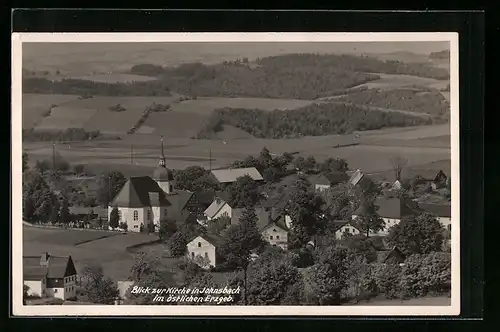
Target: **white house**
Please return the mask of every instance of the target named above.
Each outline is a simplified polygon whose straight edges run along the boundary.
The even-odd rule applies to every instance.
[[[334,172],[332,173],[322,173],[315,175],[309,176],[308,180],[313,186],[316,191],[324,191],[342,182],[349,180],[349,176],[345,173],[341,172]]]
[[[34,296],[59,298],[63,300],[72,299],[76,297],[76,287],[77,273],[71,256],[63,257],[53,256],[45,253],[40,256],[23,256],[23,279],[24,285],[29,286],[28,295]]]
[[[153,225],[156,231],[159,227],[160,221],[166,219],[170,218],[175,220],[185,216],[184,212],[188,203],[193,196],[193,193],[187,191],[175,190],[173,186],[173,177],[172,173],[165,165],[165,158],[163,152],[163,140],[162,140],[160,161],[158,166],[153,173],[153,178],[146,176],[129,178],[125,184],[108,207],[108,221],[114,208],[117,208],[119,216],[119,223],[123,222],[127,224],[127,231],[138,232],[142,229],[146,230]]]
[[[230,218],[232,217],[232,212],[233,208],[224,200],[216,195],[211,205],[205,210],[203,214],[206,218],[208,221],[219,218],[224,216]]]
[[[205,235],[200,235],[188,242],[186,249],[186,256],[201,267],[203,268],[216,267],[220,260],[218,249],[223,242],[222,238],[220,236],[212,234],[203,234]]]
[[[356,235],[360,234],[360,230],[355,226],[353,222],[345,221],[334,221],[336,227],[335,228],[335,238],[338,240],[342,239],[345,234]]]
[[[377,214],[384,220],[385,224],[384,229],[377,233],[377,235],[388,235],[389,229],[399,223],[404,216],[417,215],[421,212],[415,202],[408,199],[400,198],[389,198],[381,197],[376,199],[375,204],[377,207]],[[352,214],[352,219],[355,220],[359,217],[366,214],[366,210],[363,205]]]
[[[419,207],[424,211],[430,213],[435,216],[438,220],[447,230],[451,231],[451,205],[438,204],[424,203],[418,203]]]

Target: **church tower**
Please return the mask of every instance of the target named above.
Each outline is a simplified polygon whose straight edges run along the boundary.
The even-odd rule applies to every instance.
[[[161,136],[161,154],[159,160],[158,166],[155,170],[153,174],[153,179],[157,182],[160,187],[166,194],[170,194],[174,192],[173,185],[173,175],[171,171],[166,167],[166,160],[164,154],[163,140],[163,136]]]

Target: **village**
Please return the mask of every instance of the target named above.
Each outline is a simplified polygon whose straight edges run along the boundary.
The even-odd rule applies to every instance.
[[[346,161],[338,158],[330,158],[322,163],[289,154],[273,157],[264,146],[259,156],[236,162],[228,168],[206,170],[199,175],[172,171],[165,156],[162,137],[160,144],[158,165],[152,174],[126,178],[106,207],[69,205],[63,193],[57,190],[49,193],[62,203],[55,213],[49,206],[29,207],[40,202],[31,202],[29,196],[24,199],[26,227],[78,229],[82,232],[105,231],[139,236],[147,234],[149,241],[166,243],[172,256],[197,265],[203,273],[247,270],[248,266],[275,251],[293,254],[298,266],[308,266],[307,260],[314,261],[313,256],[333,246],[353,251],[370,260],[386,265],[404,267],[409,255],[441,252],[449,257],[451,233],[450,177],[441,170],[430,179],[417,175],[410,179],[403,177],[405,162],[401,157],[394,157],[394,180],[382,181],[365,174],[361,169],[349,170]],[[81,286],[83,271],[77,271],[71,256],[52,256],[50,252],[40,252],[38,256],[23,256],[25,296],[30,303],[70,303],[78,299],[77,287]],[[130,300],[130,288],[141,284],[141,277],[130,280],[116,280],[114,298],[106,303],[123,304]],[[446,289],[449,285],[449,280],[435,287]],[[439,197],[439,203],[429,200],[430,196]],[[429,233],[429,239],[414,239]],[[33,210],[31,215],[27,215],[26,207]],[[39,183],[33,190],[43,190]],[[40,215],[38,211],[46,211],[46,216]],[[104,278],[102,272],[96,271],[99,277]],[[135,269],[134,274],[146,272]],[[29,195],[29,189],[25,188],[25,194]]]

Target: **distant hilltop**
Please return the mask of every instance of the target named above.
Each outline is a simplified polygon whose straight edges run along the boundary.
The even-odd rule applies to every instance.
[[[442,50],[444,51],[434,52],[430,53],[429,58],[432,59],[449,59],[450,57],[450,51],[448,50]]]

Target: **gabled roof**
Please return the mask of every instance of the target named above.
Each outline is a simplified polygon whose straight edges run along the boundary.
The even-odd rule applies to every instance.
[[[311,184],[316,185],[327,185],[331,186],[348,180],[349,178],[346,173],[340,172],[331,172],[329,173],[322,173],[315,175],[309,177],[308,180]]]
[[[166,194],[166,197],[170,204],[166,208],[167,214],[167,218],[174,219],[178,222],[182,222],[186,221],[189,217],[189,213],[186,209],[186,205],[194,194],[192,192],[180,190],[178,190],[175,192],[170,194]]]
[[[352,175],[348,181],[352,186],[356,186],[361,180],[364,176],[360,169],[357,169]]]
[[[397,263],[403,263],[406,258],[404,254],[396,247],[391,248],[393,249],[387,250],[378,250],[377,253],[377,262],[381,263],[385,263],[391,259],[395,259]]]
[[[141,177],[132,177],[128,180],[110,205],[120,207],[138,207],[136,208],[152,206],[151,201],[150,193],[158,193],[158,198],[159,206],[167,206],[171,205],[164,192],[153,179],[147,176]]]
[[[450,218],[451,216],[451,205],[438,204],[426,203],[420,203],[417,205],[421,208],[420,209],[426,212],[428,212],[438,217],[446,217]]]
[[[48,266],[41,266],[41,256],[23,256],[23,276],[24,280],[40,280],[45,277],[55,279],[59,279],[72,275],[76,274],[76,270],[73,262],[71,256],[63,257],[48,255],[47,253],[48,261]]]
[[[359,228],[353,220],[346,221],[344,220],[336,220],[331,222],[335,223],[334,224],[334,230],[337,231],[343,227],[344,226],[348,225],[357,229],[360,231]]]
[[[209,233],[201,234],[200,234],[193,236],[191,240],[187,242],[189,243],[193,242],[196,238],[200,237],[204,239],[208,242],[216,247],[218,247],[224,243],[224,239],[220,236],[216,234],[211,233],[207,232]]]
[[[257,227],[261,232],[270,225],[276,224],[279,227],[285,230],[288,230],[285,223],[284,219],[284,215],[279,215],[275,209],[271,209],[270,211],[263,207],[256,207],[255,210],[258,219],[257,222]],[[236,208],[232,210],[231,220],[231,224],[235,225],[239,223],[240,218],[244,212],[245,208]]]
[[[204,213],[208,218],[212,218],[227,204],[226,201],[223,200],[217,197],[215,197],[212,203],[204,212]]]
[[[376,199],[375,204],[378,207],[377,214],[381,217],[385,218],[400,219],[405,216],[407,216],[419,214],[420,211],[416,203],[408,199],[400,198],[390,198],[380,197]],[[352,215],[364,215],[365,213],[364,207],[362,204]]]
[[[255,167],[251,167],[249,168],[240,168],[220,169],[211,171],[212,174],[219,183],[229,183],[236,182],[237,179],[246,175],[250,176],[255,181],[263,180],[263,177]]]

